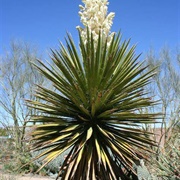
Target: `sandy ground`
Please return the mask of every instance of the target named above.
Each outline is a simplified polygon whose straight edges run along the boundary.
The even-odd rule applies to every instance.
[[[14,174],[16,175],[5,173],[4,173],[2,169],[2,165],[0,163],[0,180],[55,180],[56,177],[52,178],[53,177],[43,176],[31,174],[19,175]]]
[[[3,172],[1,168],[0,169],[0,180],[52,180],[54,179],[46,176],[41,176],[32,174],[18,175],[8,174]]]
[[[52,178],[48,177],[39,176],[35,175],[29,175],[31,174],[22,176],[17,175],[5,174],[1,172],[0,173],[0,180],[54,180]]]

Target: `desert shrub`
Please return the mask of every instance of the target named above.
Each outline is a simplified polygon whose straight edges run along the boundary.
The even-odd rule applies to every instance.
[[[21,172],[27,173],[30,171],[28,170],[30,165],[22,166],[26,164],[26,162],[30,160],[30,158],[26,155],[16,155],[14,156],[13,157],[13,158],[9,160],[4,162],[3,165],[3,170],[6,172],[10,172],[23,173]],[[22,168],[19,167],[23,166],[22,167]]]
[[[166,145],[165,151],[164,153],[160,153],[158,158],[160,159],[156,160],[157,164],[156,165],[157,170],[156,173],[158,177],[162,177],[164,179],[169,179],[176,180],[180,179],[180,144],[180,133],[178,133],[179,135],[174,141],[169,144]]]
[[[39,154],[43,152],[43,149],[42,151],[30,152],[29,149],[29,145],[26,144],[24,150],[25,148],[25,151],[18,154],[15,154],[14,151],[14,146],[13,139],[9,139],[3,140],[0,139],[0,164],[2,164],[2,170],[6,173],[18,173],[25,174],[30,173],[44,175],[48,175],[57,174],[61,165],[63,164],[64,158],[68,152],[69,151],[64,152],[61,156],[57,157],[54,161],[50,162],[47,166],[43,168],[39,171],[38,170],[43,164],[43,158],[37,159],[39,160],[32,161],[32,159],[39,155]]]
[[[153,155],[150,162],[148,165],[149,168],[151,172],[157,179],[168,180],[176,180],[180,179],[180,129],[179,122],[176,122],[175,126],[172,126],[172,127],[170,132],[172,132],[166,142],[165,140],[164,147],[159,151],[157,151],[158,154]]]
[[[0,139],[0,158],[1,162],[7,161],[13,158],[13,151],[14,147],[13,144],[13,140],[9,138],[5,139]]]
[[[8,129],[3,128],[0,128],[0,136],[8,136],[9,134],[7,130]]]
[[[50,162],[47,166],[43,168],[43,171],[47,172],[46,173],[46,175],[53,174],[57,174],[59,171],[60,167],[63,163],[66,155],[68,152],[69,151],[66,151],[55,159],[53,160],[55,161]],[[43,164],[43,157],[39,159],[38,159],[33,162],[35,166],[39,168],[36,168],[36,172]],[[31,156],[32,159],[39,155],[44,151],[42,150],[40,151],[32,152],[31,154],[32,158]],[[39,173],[41,174],[42,169]]]

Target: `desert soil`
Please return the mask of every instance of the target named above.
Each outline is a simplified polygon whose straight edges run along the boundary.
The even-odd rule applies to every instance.
[[[26,175],[19,175],[5,174],[2,172],[0,172],[0,180],[53,180],[53,179],[49,177],[45,177],[41,176],[28,174]]]
[[[4,173],[2,169],[2,165],[0,163],[0,180],[53,180],[56,178],[52,178],[47,176],[43,176],[31,174],[20,175],[16,175],[5,173]]]

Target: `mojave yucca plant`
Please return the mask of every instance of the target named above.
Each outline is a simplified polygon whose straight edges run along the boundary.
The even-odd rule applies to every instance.
[[[37,66],[42,75],[52,82],[55,90],[49,89],[39,85],[35,95],[37,100],[29,102],[29,106],[39,111],[39,115],[32,116],[32,121],[36,123],[35,129],[32,134],[33,150],[45,150],[37,158],[43,158],[44,166],[55,159],[65,151],[69,150],[62,166],[59,171],[59,175],[62,179],[73,180],[93,180],[98,179],[105,180],[128,179],[128,173],[133,171],[133,163],[141,158],[147,158],[146,154],[141,153],[150,151],[149,146],[154,145],[153,141],[145,135],[143,128],[138,128],[145,124],[154,123],[155,114],[145,113],[138,113],[144,108],[150,107],[155,103],[151,99],[146,97],[143,87],[149,83],[151,77],[155,74],[153,70],[146,73],[142,73],[146,68],[139,62],[137,62],[138,56],[135,55],[135,46],[129,48],[129,41],[122,41],[120,34],[114,35],[110,45],[107,46],[107,41],[103,39],[104,37],[99,34],[98,42],[94,45],[93,35],[87,32],[88,36],[86,43],[83,40],[79,32],[79,48],[78,50],[69,34],[66,40],[66,46],[61,45],[59,50],[52,50],[52,64],[46,65],[40,61],[41,66]]]

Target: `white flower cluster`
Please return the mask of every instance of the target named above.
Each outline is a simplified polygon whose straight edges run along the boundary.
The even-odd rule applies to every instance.
[[[112,12],[107,15],[107,5],[109,4],[108,0],[82,0],[82,1],[85,5],[86,6],[79,5],[80,9],[79,13],[81,20],[82,24],[86,27],[82,28],[79,26],[77,26],[77,29],[79,29],[82,37],[85,42],[87,41],[87,28],[89,28],[89,30],[93,35],[95,42],[97,42],[99,34],[100,31],[103,37],[103,38],[107,38],[109,44],[114,34],[115,33],[110,33],[110,29],[113,23],[112,21],[115,15],[115,13],[112,13]]]

